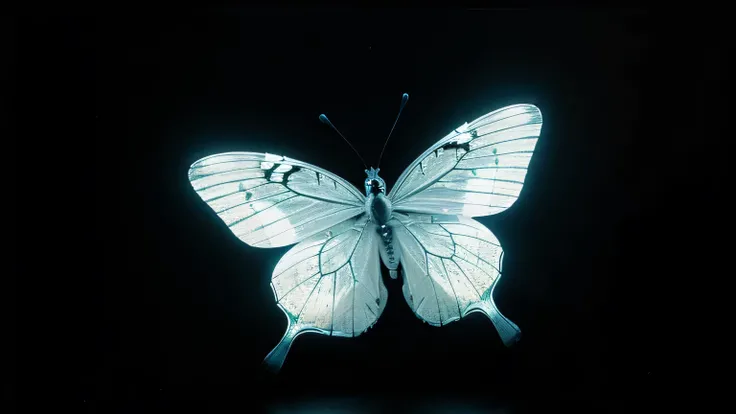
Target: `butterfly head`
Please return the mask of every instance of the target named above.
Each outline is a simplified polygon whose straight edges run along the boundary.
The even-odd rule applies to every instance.
[[[384,180],[379,177],[378,173],[381,169],[375,169],[371,167],[369,170],[365,170],[367,177],[365,181],[366,198],[372,194],[376,195],[380,193],[381,194],[385,194],[386,190],[386,186]]]

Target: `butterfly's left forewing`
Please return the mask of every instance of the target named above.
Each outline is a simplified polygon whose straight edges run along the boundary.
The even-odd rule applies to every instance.
[[[240,240],[254,247],[279,247],[294,244],[318,232],[361,214],[364,210],[364,195],[349,183],[336,175],[307,163],[277,155],[249,152],[231,152],[213,155],[196,161],[189,170],[190,183],[199,196],[214,210],[217,215]]]

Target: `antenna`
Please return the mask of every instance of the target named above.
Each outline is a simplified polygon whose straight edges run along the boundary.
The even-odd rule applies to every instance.
[[[381,159],[387,144],[394,129],[397,123],[402,111],[406,104],[409,98],[409,95],[405,92],[402,96],[401,105],[399,111],[399,112],[394,123],[381,151],[377,165],[377,169],[380,165]]]
[[[358,152],[353,146],[339,131],[331,122],[324,113],[319,116],[319,120],[324,123],[328,125],[336,131],[345,141],[353,150],[356,154],[360,158],[366,169],[368,168],[365,162]]]

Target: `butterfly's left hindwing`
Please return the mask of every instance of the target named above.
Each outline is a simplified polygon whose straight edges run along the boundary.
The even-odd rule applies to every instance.
[[[419,318],[435,326],[445,325],[474,312],[479,312],[489,317],[496,327],[504,343],[510,345],[517,340],[520,332],[517,326],[499,312],[493,300],[492,290],[500,277],[502,250],[498,239],[481,223],[467,217],[397,213],[393,222],[394,235],[401,250],[401,261],[404,278],[403,291],[408,304]]]
[[[291,248],[279,262],[274,270],[271,284],[279,305],[287,316],[289,326],[282,342],[266,357],[266,363],[273,369],[277,369],[282,365],[292,340],[302,332],[316,332],[328,335],[353,337],[361,334],[374,324],[384,309],[387,299],[387,291],[381,280],[378,250],[378,235],[375,224],[369,221],[366,214],[346,221],[308,238]]]
[[[189,174],[190,183],[199,196],[215,211],[218,216],[239,239],[254,247],[279,247],[294,244],[316,233],[360,214],[364,211],[364,195],[348,182],[333,174],[312,165],[285,157],[262,153],[242,152],[228,152],[214,155],[198,160],[190,167]]]

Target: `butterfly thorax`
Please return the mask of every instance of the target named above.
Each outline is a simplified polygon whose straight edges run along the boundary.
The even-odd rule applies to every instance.
[[[370,220],[380,226],[387,224],[391,218],[392,212],[392,206],[390,201],[382,192],[377,194],[371,194],[366,201],[366,211],[370,218]]]
[[[367,177],[365,181],[366,201],[366,212],[372,221],[380,226],[386,224],[391,219],[392,207],[390,200],[385,195],[386,189],[384,180],[378,175],[379,169],[375,169],[371,168],[370,170],[365,170]]]

